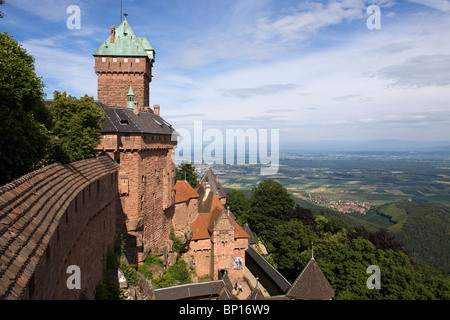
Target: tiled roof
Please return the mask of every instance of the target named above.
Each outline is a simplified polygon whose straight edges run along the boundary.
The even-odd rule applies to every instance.
[[[195,190],[199,196],[198,200],[198,212],[201,213],[210,213],[214,211],[215,210],[219,212],[223,209],[223,206],[219,199],[215,193],[210,191],[208,195],[205,200],[205,195],[206,189],[204,183],[200,183],[196,186]]]
[[[226,197],[226,193],[223,189],[218,179],[214,173],[212,169],[209,168],[205,173],[202,178],[200,182],[204,184],[208,183],[211,187],[211,191],[215,192],[218,195],[219,199],[225,198]]]
[[[250,293],[250,295],[245,299],[248,300],[264,300],[265,298],[261,290],[257,287]]]
[[[210,215],[209,213],[199,213],[197,217],[190,225],[191,228],[193,232],[193,236],[192,236],[191,240],[196,240],[207,239],[211,238],[207,227],[209,225]]]
[[[139,111],[139,115],[136,115],[133,110],[121,107],[107,106],[99,101],[95,101],[96,105],[103,110],[106,119],[100,123],[102,127],[101,132],[102,134],[121,133],[140,134],[144,133],[151,134],[156,134],[173,135],[175,139],[178,134],[171,125],[158,115],[157,115],[152,112]],[[53,101],[48,99],[44,101],[48,105],[52,105]]]
[[[296,299],[311,300],[327,300],[332,298],[336,293],[324,275],[317,263],[315,259],[311,259],[294,282],[290,289],[286,292],[286,296]]]
[[[194,190],[190,184],[184,181],[177,181],[175,185],[175,203],[187,202],[190,199],[199,197],[198,193]]]
[[[255,237],[248,224],[244,224],[243,229],[249,236],[249,244],[252,245],[257,243],[256,237]]]
[[[217,194],[211,191],[206,199],[202,201],[205,194],[205,186],[200,182],[196,188],[199,200],[198,207],[199,214],[196,219],[189,225],[193,231],[193,235],[192,240],[209,239],[214,227],[214,224],[222,214],[227,214],[227,209],[224,208],[217,195]],[[234,219],[230,212],[230,217],[234,225],[235,234],[235,238],[249,238],[249,236]]]
[[[246,255],[249,255],[252,259],[264,272],[272,281],[274,283],[279,287],[281,292],[287,292],[291,286],[291,285],[278,270],[277,270],[259,254],[253,246],[248,246],[246,251]]]
[[[137,116],[132,109],[130,109],[119,107],[109,107],[100,102],[95,102],[99,107],[103,109],[105,116],[105,120],[101,123],[102,127],[101,131],[103,134],[114,133],[122,133],[139,134],[143,133],[154,134],[161,134],[172,135],[175,131],[171,124],[167,123],[164,119],[152,112],[148,112],[140,111]]]
[[[196,283],[181,285],[170,287],[158,289],[154,289],[156,300],[173,300],[190,299],[210,297],[220,297],[220,299],[231,299],[231,294],[228,292],[223,292],[228,290],[224,281],[222,280],[218,280],[216,281],[212,281]]]
[[[49,242],[58,225],[60,219],[71,202],[81,189],[106,174],[110,174],[118,169],[118,165],[107,156],[103,156],[96,159],[90,159],[66,165],[54,164],[33,172],[14,181],[0,188],[0,299],[19,299],[46,249]]]

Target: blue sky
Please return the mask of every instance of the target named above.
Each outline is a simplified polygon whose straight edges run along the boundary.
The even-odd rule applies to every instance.
[[[373,1],[353,0],[296,1],[288,0],[123,0],[123,12],[128,13],[128,21],[137,35],[147,37],[156,51],[153,82],[150,87],[151,105],[160,103],[162,116],[177,128],[190,128],[194,121],[202,120],[204,127],[229,128],[279,129],[281,141],[350,140],[367,140],[390,139],[427,141],[450,140],[450,0]],[[50,99],[54,90],[65,91],[77,97],[87,94],[97,98],[97,82],[92,54],[108,36],[110,24],[120,24],[120,0],[7,0],[7,4],[0,8],[7,16],[0,20],[0,31],[7,31],[35,57],[36,70],[47,86],[45,91]],[[372,4],[379,6],[381,13],[381,29],[367,29],[366,22],[368,18],[367,7]],[[78,5],[81,10],[81,29],[68,29],[66,22],[70,15],[65,12],[70,5]]]

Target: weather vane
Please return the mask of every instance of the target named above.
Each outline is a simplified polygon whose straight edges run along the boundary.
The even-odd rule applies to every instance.
[[[125,18],[129,15],[126,13],[122,13],[123,9],[123,1],[121,0],[120,5],[120,17],[121,23],[123,19],[122,18],[124,15],[125,17]]]

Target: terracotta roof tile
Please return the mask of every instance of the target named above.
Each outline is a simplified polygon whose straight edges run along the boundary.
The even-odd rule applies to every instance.
[[[175,203],[187,202],[190,199],[199,197],[199,194],[192,188],[190,184],[184,181],[177,181],[175,185]]]
[[[199,213],[197,217],[190,225],[191,228],[193,232],[192,240],[209,239],[210,235],[207,227],[209,224],[210,219],[211,215],[208,213]]]
[[[96,159],[90,159],[66,165],[56,164],[46,167],[22,177],[0,188],[0,299],[18,299],[32,275],[54,232],[62,214],[80,190],[90,183],[107,174],[114,172],[118,169],[118,165],[108,157],[104,156]]]
[[[192,222],[190,226],[193,231],[193,236],[192,240],[209,239],[213,228],[214,224],[221,215],[223,213],[227,211],[223,206],[219,199],[218,195],[211,191],[206,199],[202,201],[204,197],[205,191],[204,187],[200,182],[196,189],[199,196],[199,205],[198,203],[199,212],[197,219]],[[235,238],[249,238],[249,236],[235,221],[232,214],[230,212],[230,217],[234,220]]]

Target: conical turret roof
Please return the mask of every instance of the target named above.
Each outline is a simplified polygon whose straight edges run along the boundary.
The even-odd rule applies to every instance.
[[[327,300],[332,298],[335,294],[334,290],[328,281],[314,258],[311,258],[307,265],[304,268],[292,285],[290,289],[286,292],[286,296],[294,299],[309,300]]]

